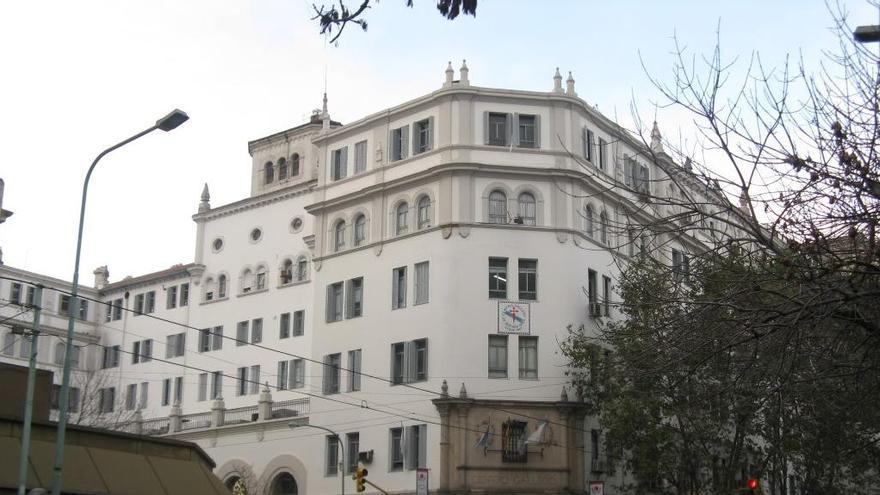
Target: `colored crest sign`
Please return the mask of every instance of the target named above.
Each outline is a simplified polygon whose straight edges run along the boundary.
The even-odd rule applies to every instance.
[[[530,334],[530,307],[528,303],[498,301],[498,333],[507,334],[517,334],[526,335]]]

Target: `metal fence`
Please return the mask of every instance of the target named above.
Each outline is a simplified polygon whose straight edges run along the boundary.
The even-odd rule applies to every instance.
[[[309,415],[309,398],[303,398],[301,399],[295,399],[273,402],[272,407],[272,418],[282,418]]]
[[[258,406],[250,406],[239,408],[226,410],[224,414],[224,425],[229,425],[245,423],[256,421],[259,419],[259,415]]]
[[[141,432],[145,435],[162,435],[168,433],[170,430],[170,421],[168,417],[163,418],[159,418],[142,421]]]
[[[203,428],[207,428],[211,426],[211,412],[207,412],[205,413],[201,413],[185,415],[181,416],[181,431]]]

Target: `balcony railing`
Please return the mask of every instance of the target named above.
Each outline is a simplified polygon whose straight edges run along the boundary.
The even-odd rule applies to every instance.
[[[294,399],[272,403],[271,411],[272,418],[282,418],[300,416],[305,416],[309,414],[309,409],[310,403],[308,398],[301,399]]]

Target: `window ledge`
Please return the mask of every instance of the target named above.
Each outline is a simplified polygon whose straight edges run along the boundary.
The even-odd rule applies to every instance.
[[[230,297],[226,296],[221,298],[216,298],[209,301],[203,301],[198,304],[200,305],[205,305],[212,304],[228,300],[229,298]]]
[[[311,281],[307,277],[306,279],[293,281],[282,284],[278,284],[276,288],[280,289],[305,284]],[[263,290],[267,290],[269,289],[265,289]]]
[[[268,287],[265,288],[257,290],[252,290],[248,292],[244,293],[240,293],[235,296],[238,297],[245,297],[249,296],[266,292],[269,290]]]

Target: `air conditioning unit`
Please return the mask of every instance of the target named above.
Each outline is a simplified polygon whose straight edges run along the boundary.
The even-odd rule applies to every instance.
[[[591,472],[598,473],[604,473],[608,470],[607,467],[607,460],[601,458],[591,459]]]
[[[602,316],[602,304],[598,302],[589,302],[589,315],[593,317],[598,317]]]
[[[364,464],[369,464],[372,462],[373,458],[374,451],[372,449],[368,451],[359,452],[358,455],[358,461]]]

